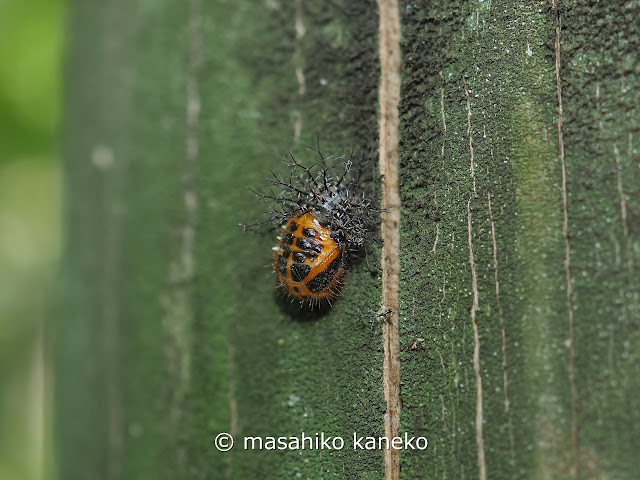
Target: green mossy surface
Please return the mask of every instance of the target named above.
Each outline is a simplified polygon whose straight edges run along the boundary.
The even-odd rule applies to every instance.
[[[638,56],[640,2],[635,1],[609,5],[578,1],[567,2],[563,18],[563,82],[565,97],[565,136],[570,197],[569,221],[574,275],[576,334],[576,361],[581,452],[585,475],[599,471],[604,478],[636,478],[640,464],[637,453],[640,434],[640,409],[638,389],[640,306],[640,243],[638,239],[640,203],[640,70]]]
[[[350,448],[353,433],[376,436],[382,433],[381,346],[378,321],[369,322],[380,302],[379,246],[374,245],[350,266],[342,296],[329,312],[311,314],[277,297],[271,263],[275,233],[267,228],[256,234],[245,234],[239,224],[261,221],[265,206],[246,188],[263,189],[270,170],[286,175],[284,155],[289,149],[304,163],[317,160],[308,148],[318,136],[325,155],[367,155],[375,144],[377,84],[377,10],[374,1],[354,6],[334,4],[313,5],[240,3],[140,2],[133,10],[122,2],[75,6],[69,58],[65,138],[68,202],[63,314],[57,337],[56,443],[60,478],[318,478],[378,478],[383,465],[381,452],[357,452]],[[344,437],[343,451],[244,451],[242,436],[298,436],[302,433]],[[190,81],[195,81],[200,110],[197,128],[186,122]],[[219,432],[233,432],[238,443],[230,453],[217,453],[213,442]],[[193,162],[187,154],[187,141],[196,138],[199,152]],[[295,69],[305,72],[305,91],[301,95]],[[304,24],[305,34],[296,41],[296,14]],[[195,197],[196,214],[185,205]]]
[[[558,151],[557,98],[554,66],[555,13],[545,1],[515,6],[507,1],[437,5],[413,2],[404,12],[403,49],[405,57],[401,111],[402,223],[402,252],[401,305],[403,429],[423,433],[430,439],[429,454],[408,452],[401,457],[403,478],[477,478],[476,389],[472,359],[473,337],[470,311],[473,299],[466,207],[469,201],[479,300],[478,320],[483,394],[483,436],[488,478],[577,478],[572,469],[571,420],[575,407],[579,431],[579,478],[631,478],[638,465],[629,450],[638,434],[634,401],[637,384],[630,370],[638,367],[634,350],[638,320],[637,249],[632,216],[638,196],[636,138],[638,117],[637,78],[637,25],[627,19],[638,13],[637,2],[616,7],[615,11],[586,2],[564,2],[561,12],[562,84],[564,104],[563,136],[567,161],[569,229],[575,332],[577,405],[572,405],[569,377],[568,320],[560,160]],[[472,141],[475,176],[475,192],[470,165],[469,131]],[[626,203],[626,226],[622,224],[621,203]],[[493,254],[492,219],[495,227],[496,259]],[[625,172],[619,189],[616,168]],[[502,331],[507,342],[502,350]]]
[[[383,434],[382,351],[379,320],[372,319],[380,304],[380,247],[374,244],[349,269],[341,298],[327,312],[309,313],[278,298],[271,268],[274,231],[245,234],[239,224],[260,221],[265,208],[245,187],[261,189],[270,170],[286,175],[284,155],[288,149],[302,162],[313,162],[316,135],[325,155],[368,155],[377,136],[377,8],[375,2],[190,2],[74,2],[72,10],[64,133],[67,196],[63,299],[56,335],[56,455],[59,478],[382,478],[382,452],[352,451],[351,435],[375,436]],[[401,117],[402,272],[400,285],[402,432],[429,438],[427,451],[401,452],[401,478],[477,478],[476,395],[470,310],[473,300],[468,223],[470,214],[477,284],[485,450],[488,479],[571,478],[571,403],[561,170],[558,143],[554,45],[556,16],[546,1],[520,5],[486,1],[455,3],[414,2],[402,6],[403,62]],[[562,79],[575,333],[574,339],[581,478],[634,478],[637,471],[639,277],[637,232],[639,203],[637,22],[639,2],[610,6],[583,2],[562,3]],[[298,436],[302,433],[344,437],[342,451],[244,451],[243,436]],[[233,432],[238,443],[230,453],[219,453],[212,443],[219,432]],[[200,108],[197,125],[186,124],[189,97],[195,90]],[[196,139],[197,157],[187,156],[187,143]],[[295,71],[304,72],[303,89]]]

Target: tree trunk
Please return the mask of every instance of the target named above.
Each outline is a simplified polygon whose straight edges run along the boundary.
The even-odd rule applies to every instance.
[[[328,478],[631,479],[637,477],[640,428],[638,357],[640,314],[638,216],[640,211],[638,50],[640,3],[579,2],[413,2],[397,6],[390,0],[311,2],[292,0],[212,2],[94,2],[75,2],[70,25],[64,146],[67,178],[67,237],[60,322],[56,324],[55,442],[60,479],[255,478]],[[368,156],[379,135],[382,153],[380,197],[385,203],[383,243],[370,245],[361,259],[350,264],[341,296],[330,310],[310,313],[277,297],[271,263],[275,233],[245,234],[240,224],[261,221],[264,207],[246,187],[261,189],[270,170],[286,175],[283,154],[290,150],[301,162],[313,162],[316,135],[325,155]],[[380,438],[385,432],[429,440],[426,450],[403,445],[397,457],[381,449],[354,449],[354,436]],[[304,449],[251,449],[246,436],[299,438],[312,437]],[[401,50],[400,103],[394,105],[394,53]],[[214,440],[225,431],[236,439],[232,451],[220,453]],[[400,12],[402,43],[395,41],[393,12]],[[399,164],[399,202],[393,200],[393,173]],[[393,240],[399,229],[389,216],[400,211],[399,250]],[[401,384],[394,386],[393,369],[399,360]]]

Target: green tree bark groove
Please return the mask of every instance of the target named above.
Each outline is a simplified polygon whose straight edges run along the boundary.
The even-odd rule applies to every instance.
[[[236,2],[74,2],[70,24],[64,145],[67,193],[67,238],[60,313],[56,324],[55,431],[58,478],[339,478],[378,479],[384,476],[383,452],[352,449],[352,435],[381,436],[384,432],[382,320],[372,320],[381,305],[380,246],[372,245],[363,259],[350,266],[341,298],[323,315],[295,311],[275,296],[271,263],[272,234],[245,235],[238,224],[259,221],[262,206],[245,187],[260,188],[270,169],[284,174],[283,154],[289,148],[302,161],[314,158],[306,148],[318,134],[325,154],[369,153],[378,133],[378,12],[376,2],[235,1]],[[493,0],[481,2],[413,2],[401,5],[402,73],[400,108],[401,267],[400,288],[401,433],[429,438],[427,451],[400,451],[400,478],[502,478],[634,478],[638,470],[638,337],[640,294],[638,282],[639,139],[638,1],[607,5],[586,1],[514,3]],[[242,449],[242,436],[298,436],[302,433],[345,437],[344,450],[254,451]],[[557,86],[563,102],[561,130],[566,166],[567,217],[564,221]],[[238,442],[231,452],[219,453],[212,442],[219,432],[231,432]],[[570,271],[564,260],[567,239],[571,256]],[[568,303],[567,271],[573,288]],[[572,402],[571,369],[577,398]],[[568,326],[572,307],[573,337]]]

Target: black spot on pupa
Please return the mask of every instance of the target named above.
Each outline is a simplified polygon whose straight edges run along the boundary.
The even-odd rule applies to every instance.
[[[292,257],[293,261],[297,263],[303,263],[306,257],[304,253],[299,251],[294,251]]]
[[[294,236],[292,233],[285,233],[282,239],[282,246],[284,247],[292,245],[293,242],[295,237]]]
[[[286,258],[281,255],[278,255],[277,260],[277,267],[282,276],[286,277],[287,273],[287,271],[286,273],[287,262]]]
[[[311,292],[315,293],[323,290],[327,288],[336,274],[339,270],[342,264],[342,253],[334,259],[328,267],[328,268],[306,283],[306,285]]]
[[[288,231],[290,232],[294,232],[296,231],[298,227],[298,223],[297,223],[294,221],[292,221],[289,225]]]
[[[310,271],[311,267],[307,265],[300,263],[295,263],[291,265],[291,276],[294,282],[302,282],[306,278]]]
[[[311,228],[304,228],[302,234],[303,232],[303,236],[310,238],[315,238],[317,234],[317,232],[315,229]]]
[[[296,241],[296,246],[302,250],[314,252],[318,254],[322,251],[323,247],[317,242],[300,237]]]

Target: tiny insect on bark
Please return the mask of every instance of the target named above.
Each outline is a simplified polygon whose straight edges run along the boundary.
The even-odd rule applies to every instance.
[[[274,250],[274,268],[278,281],[278,289],[288,295],[292,300],[313,308],[332,301],[338,296],[350,258],[370,241],[375,239],[374,228],[378,225],[380,210],[375,204],[375,196],[365,193],[362,180],[362,165],[357,174],[353,172],[353,157],[326,157],[316,148],[319,161],[308,167],[301,165],[290,152],[288,156],[290,172],[286,179],[273,173],[269,181],[269,194],[253,192],[269,206],[266,220],[249,226],[254,227],[266,223],[281,227]],[[333,174],[331,170],[339,170],[340,174]]]

